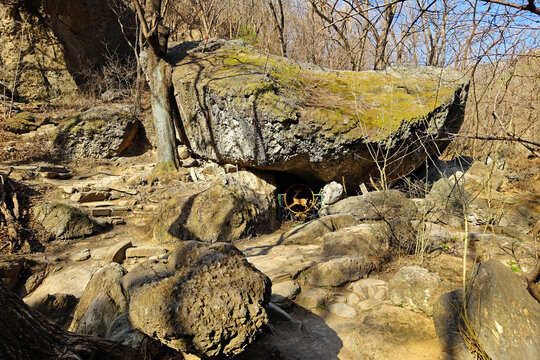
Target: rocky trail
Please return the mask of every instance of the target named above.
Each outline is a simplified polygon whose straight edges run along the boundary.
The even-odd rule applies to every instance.
[[[492,258],[524,273],[531,272],[537,262],[538,250],[534,234],[516,228],[522,223],[524,230],[540,218],[538,195],[516,192],[503,172],[495,172],[496,192],[492,200],[515,204],[504,211],[501,218],[510,217],[513,224],[511,232],[505,232],[505,226],[489,230],[483,225],[489,220],[485,204],[480,196],[473,200],[467,234],[458,215],[447,208],[421,213],[439,191],[453,191],[447,185],[456,179],[441,177],[427,197],[408,199],[399,191],[375,192],[347,198],[322,209],[320,218],[307,223],[288,223],[270,234],[233,239],[234,245],[243,252],[247,260],[272,280],[272,290],[268,312],[270,320],[260,337],[240,355],[238,359],[446,359],[454,351],[439,340],[434,321],[436,302],[440,295],[460,288],[464,236],[469,237],[468,267]],[[155,241],[152,231],[156,217],[166,202],[183,190],[183,196],[205,193],[218,178],[229,176],[224,169],[219,176],[209,172],[206,164],[189,168],[200,177],[190,182],[175,181],[151,185],[155,164],[143,157],[108,159],[61,165],[43,163],[11,166],[0,171],[10,171],[10,177],[41,193],[37,217],[48,232],[56,236],[46,246],[46,252],[24,255],[17,272],[10,260],[2,262],[3,278],[22,294],[27,304],[42,311],[65,327],[72,322],[73,310],[96,272],[112,263],[120,263],[128,272],[147,262],[166,262],[175,244]],[[425,246],[422,258],[394,251],[397,245],[406,251],[409,239],[396,239],[388,225],[388,219],[400,217],[417,226],[421,223]],[[486,165],[475,163],[455,182],[464,189],[470,189],[481,182]],[[72,212],[91,220],[84,228],[72,222]]]

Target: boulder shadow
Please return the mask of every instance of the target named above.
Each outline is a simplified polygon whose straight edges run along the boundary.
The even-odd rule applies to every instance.
[[[243,353],[233,358],[237,360],[338,360],[338,355],[343,346],[342,341],[334,330],[328,326],[323,318],[296,304],[287,311],[294,321],[288,321],[282,317],[270,316],[270,320],[257,340],[250,344]]]

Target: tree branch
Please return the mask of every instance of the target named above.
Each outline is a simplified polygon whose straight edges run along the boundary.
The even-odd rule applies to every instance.
[[[534,0],[528,0],[528,4],[526,5],[521,5],[500,0],[482,0],[483,2],[496,4],[517,9],[523,11],[528,11],[533,13],[537,15],[540,15],[540,8],[535,7],[535,3]]]

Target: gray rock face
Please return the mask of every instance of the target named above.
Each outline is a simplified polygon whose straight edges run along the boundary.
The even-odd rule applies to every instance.
[[[178,269],[173,276],[133,288],[130,292],[129,314],[130,320],[134,327],[145,333],[158,339],[167,346],[204,357],[231,357],[240,353],[256,336],[260,331],[261,326],[267,322],[266,308],[270,300],[271,284],[268,278],[250,265],[244,258],[242,253],[232,245],[221,243],[211,245],[198,242],[185,242],[169,256],[168,268]]]
[[[53,150],[57,155],[70,158],[82,158],[86,157],[103,158],[119,155],[129,146],[134,139],[139,129],[140,123],[133,115],[130,111],[129,107],[120,105],[106,105],[92,108],[82,113],[63,124],[56,134],[53,140]]]
[[[185,240],[198,240],[212,243],[220,241],[229,242],[247,235],[269,232],[276,229],[279,225],[277,221],[275,197],[276,187],[270,183],[254,174],[246,171],[226,175],[223,181],[215,181],[210,188],[196,195],[175,197],[161,207],[152,225],[153,229],[153,240],[157,243],[175,243]]]
[[[339,181],[344,177],[347,186],[355,187],[379,175],[376,164],[369,150],[382,149],[381,153],[390,154],[388,173],[390,182],[411,171],[437,150],[428,144],[427,153],[418,139],[436,140],[441,150],[446,144],[440,133],[457,131],[462,124],[467,90],[467,79],[454,70],[446,69],[401,67],[381,72],[354,72],[325,70],[308,64],[299,64],[280,57],[264,54],[238,41],[229,42],[217,40],[190,50],[185,43],[170,50],[171,60],[176,63],[173,74],[173,84],[185,131],[191,150],[200,156],[222,163],[227,162],[268,170],[286,171],[317,179],[322,182]]]
[[[407,308],[423,312],[429,315],[433,314],[433,306],[435,302],[441,295],[449,290],[449,287],[437,274],[431,273],[426,269],[416,266],[407,266],[400,269],[398,273],[388,282],[388,288],[389,296],[394,304],[400,304]]]
[[[90,218],[85,214],[76,208],[62,203],[53,202],[37,206],[34,210],[34,216],[45,228],[45,229],[53,234],[58,238],[65,239],[69,239],[78,238],[91,235],[99,230],[99,226]]]
[[[540,304],[528,292],[523,282],[508,268],[496,260],[492,259],[485,263],[481,264],[471,284],[469,297],[467,299],[467,312],[470,324],[476,333],[481,346],[493,360],[509,360],[514,359],[533,360],[537,359],[540,352]]]

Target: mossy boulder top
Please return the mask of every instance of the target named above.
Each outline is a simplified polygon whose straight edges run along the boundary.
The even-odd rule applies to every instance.
[[[389,180],[395,179],[415,169],[429,154],[446,146],[449,133],[456,132],[462,124],[467,93],[468,78],[457,71],[430,67],[408,67],[390,68],[384,71],[370,71],[358,72],[329,70],[309,64],[301,64],[285,58],[265,54],[240,41],[213,40],[207,43],[183,43],[170,49],[171,60],[174,64],[173,83],[185,134],[193,151],[199,155],[220,162],[229,162],[261,169],[285,171],[327,182],[344,177],[355,185],[378,175],[375,159],[381,160],[378,154],[386,154],[390,161]]]

